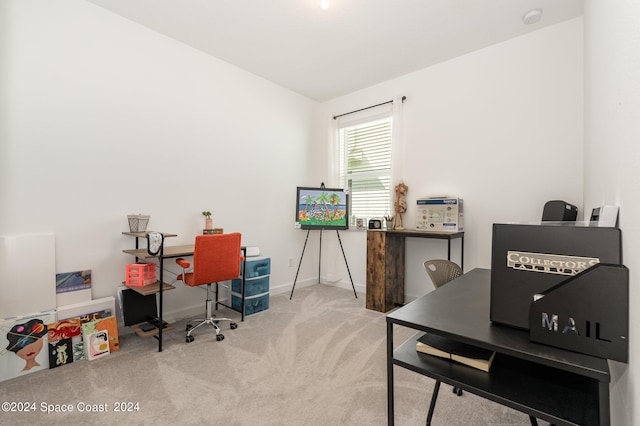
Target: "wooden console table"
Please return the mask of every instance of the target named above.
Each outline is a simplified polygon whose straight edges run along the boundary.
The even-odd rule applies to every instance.
[[[447,240],[447,259],[451,260],[451,239],[461,239],[460,257],[461,261],[460,267],[464,268],[464,232],[437,232],[406,230],[367,230],[367,260],[366,283],[366,308],[381,312],[386,312],[404,303],[405,249],[405,238],[423,238]]]

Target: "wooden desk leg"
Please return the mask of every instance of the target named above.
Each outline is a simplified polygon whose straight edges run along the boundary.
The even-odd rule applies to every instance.
[[[387,369],[388,411],[388,426],[394,426],[394,388],[393,355],[393,324],[387,318]]]

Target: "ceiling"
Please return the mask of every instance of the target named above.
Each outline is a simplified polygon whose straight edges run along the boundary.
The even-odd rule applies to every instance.
[[[328,0],[330,5],[326,12],[320,9],[320,0],[87,0],[117,14],[307,97],[321,102],[338,97],[520,35],[583,15],[583,0]],[[543,10],[542,18],[537,24],[525,25],[521,17],[535,7]]]

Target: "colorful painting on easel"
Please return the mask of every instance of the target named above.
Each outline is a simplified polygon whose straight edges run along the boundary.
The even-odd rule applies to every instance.
[[[27,316],[8,319],[0,321],[0,381],[6,380],[49,368],[47,328],[47,324],[55,322],[55,311],[49,311],[43,313]]]
[[[348,208],[349,208],[347,192],[342,189],[319,187],[321,188],[301,187],[297,187],[296,218],[297,225],[302,229],[329,229],[341,230],[348,229],[349,221]]]

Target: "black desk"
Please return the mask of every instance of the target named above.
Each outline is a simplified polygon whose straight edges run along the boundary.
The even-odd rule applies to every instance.
[[[135,256],[137,261],[140,259],[147,261],[154,259],[158,259],[159,271],[159,278],[157,284],[157,290],[155,290],[155,285],[143,287],[149,289],[153,287],[153,293],[158,292],[159,296],[158,318],[161,325],[163,322],[163,290],[176,288],[173,285],[165,283],[163,277],[165,259],[182,257],[193,256],[195,244],[182,245],[178,246],[164,246],[158,255],[150,255],[146,249],[139,249],[139,238],[146,238],[146,232],[123,232],[124,235],[132,236],[136,238],[136,249],[126,250],[122,252]],[[245,273],[243,268],[242,276],[241,303],[241,321],[244,321],[245,303]],[[156,336],[158,340],[158,351],[162,353],[162,347],[163,329],[160,327]],[[218,304],[234,309],[230,306],[225,305],[218,301],[218,293],[216,290],[216,310]],[[162,233],[164,237],[175,237],[177,234]],[[246,247],[242,245],[241,249],[246,260]],[[131,288],[139,292],[141,291],[137,288]],[[145,295],[150,293],[144,292]]]
[[[389,314],[387,321],[388,425],[394,425],[394,364],[454,386],[556,425],[610,425],[609,390],[610,375],[607,360],[530,342],[528,331],[492,324],[489,319],[490,289],[490,270],[475,269],[461,277]],[[417,352],[414,345],[421,332],[393,351],[393,324],[441,335],[498,352],[489,373]]]

